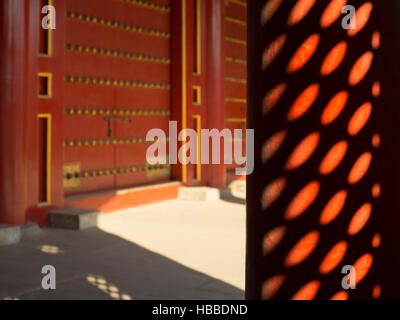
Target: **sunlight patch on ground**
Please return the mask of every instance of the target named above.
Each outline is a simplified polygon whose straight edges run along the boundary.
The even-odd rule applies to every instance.
[[[245,276],[245,205],[220,200],[212,202],[173,200],[125,210],[105,215],[99,216],[99,228],[107,232],[139,245],[149,250],[166,257],[187,267],[223,281],[240,289],[244,290]]]

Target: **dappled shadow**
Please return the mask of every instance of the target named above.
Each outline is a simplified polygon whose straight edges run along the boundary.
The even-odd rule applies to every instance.
[[[95,228],[79,232],[66,230],[44,229],[42,235],[28,240],[16,245],[0,247],[0,298],[37,299],[119,299],[123,300],[148,299],[244,299],[243,291],[233,286],[175,262],[159,254],[149,251],[138,245]],[[57,272],[57,290],[41,290],[42,275],[41,270],[44,265],[53,265]]]

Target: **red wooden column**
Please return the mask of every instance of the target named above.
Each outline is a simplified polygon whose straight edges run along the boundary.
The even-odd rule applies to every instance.
[[[0,40],[2,44],[0,52],[0,119],[1,123],[0,136],[0,224],[23,225],[29,220],[44,225],[47,221],[47,210],[62,205],[63,201],[62,144],[63,119],[64,57],[64,0],[40,1],[7,0],[0,3]],[[41,12],[42,6],[46,4],[52,4],[57,10],[56,29],[51,31],[51,36],[48,40],[48,54],[43,54],[39,45],[40,33],[45,31],[41,27],[41,21],[44,16]],[[39,88],[39,78],[44,74],[50,76],[47,86],[48,96],[44,97]],[[45,135],[40,129],[39,123],[43,118],[47,118]],[[40,195],[41,180],[45,181],[42,193],[47,194],[44,202]],[[46,168],[41,170],[40,165],[41,160],[46,163]],[[45,145],[45,154],[40,154],[40,148]],[[45,141],[40,140],[43,135]]]
[[[224,0],[207,0],[207,62],[207,125],[209,129],[215,128],[222,131],[224,125],[224,39]],[[225,166],[222,159],[220,164],[210,164],[207,171],[208,177],[208,186],[221,188],[225,187]],[[221,143],[221,155],[223,155],[223,143]]]
[[[4,0],[0,2],[0,41],[1,45],[0,60],[0,151],[0,224],[24,225],[25,221],[25,211],[27,203],[27,186],[26,181],[27,167],[26,154],[27,150],[26,139],[26,113],[27,103],[25,94],[28,80],[25,76],[27,71],[26,53],[28,40],[27,29],[29,3],[26,1]]]

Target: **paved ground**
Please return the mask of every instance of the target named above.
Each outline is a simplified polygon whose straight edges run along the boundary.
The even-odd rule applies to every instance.
[[[41,235],[21,242],[20,244],[0,247],[0,299],[8,298],[29,299],[244,299],[245,251],[245,207],[242,200],[228,197],[223,197],[227,199],[214,202],[200,202],[176,200],[140,207],[101,216],[99,220],[99,228],[79,232],[44,228]],[[41,290],[42,270],[43,265],[52,265],[56,267],[57,285],[56,290]]]

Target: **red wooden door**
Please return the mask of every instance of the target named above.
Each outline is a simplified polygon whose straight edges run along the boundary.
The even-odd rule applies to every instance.
[[[75,178],[66,181],[64,174],[65,195],[77,194],[139,185],[169,180],[169,166],[165,165],[154,168],[146,163],[146,150],[148,145],[145,141],[147,131],[153,128],[160,128],[168,132],[168,122],[170,118],[170,44],[171,40],[170,25],[170,7],[169,0],[160,0],[152,1],[153,5],[147,2],[98,0],[66,0],[66,52],[65,115],[64,172],[72,172]]]

